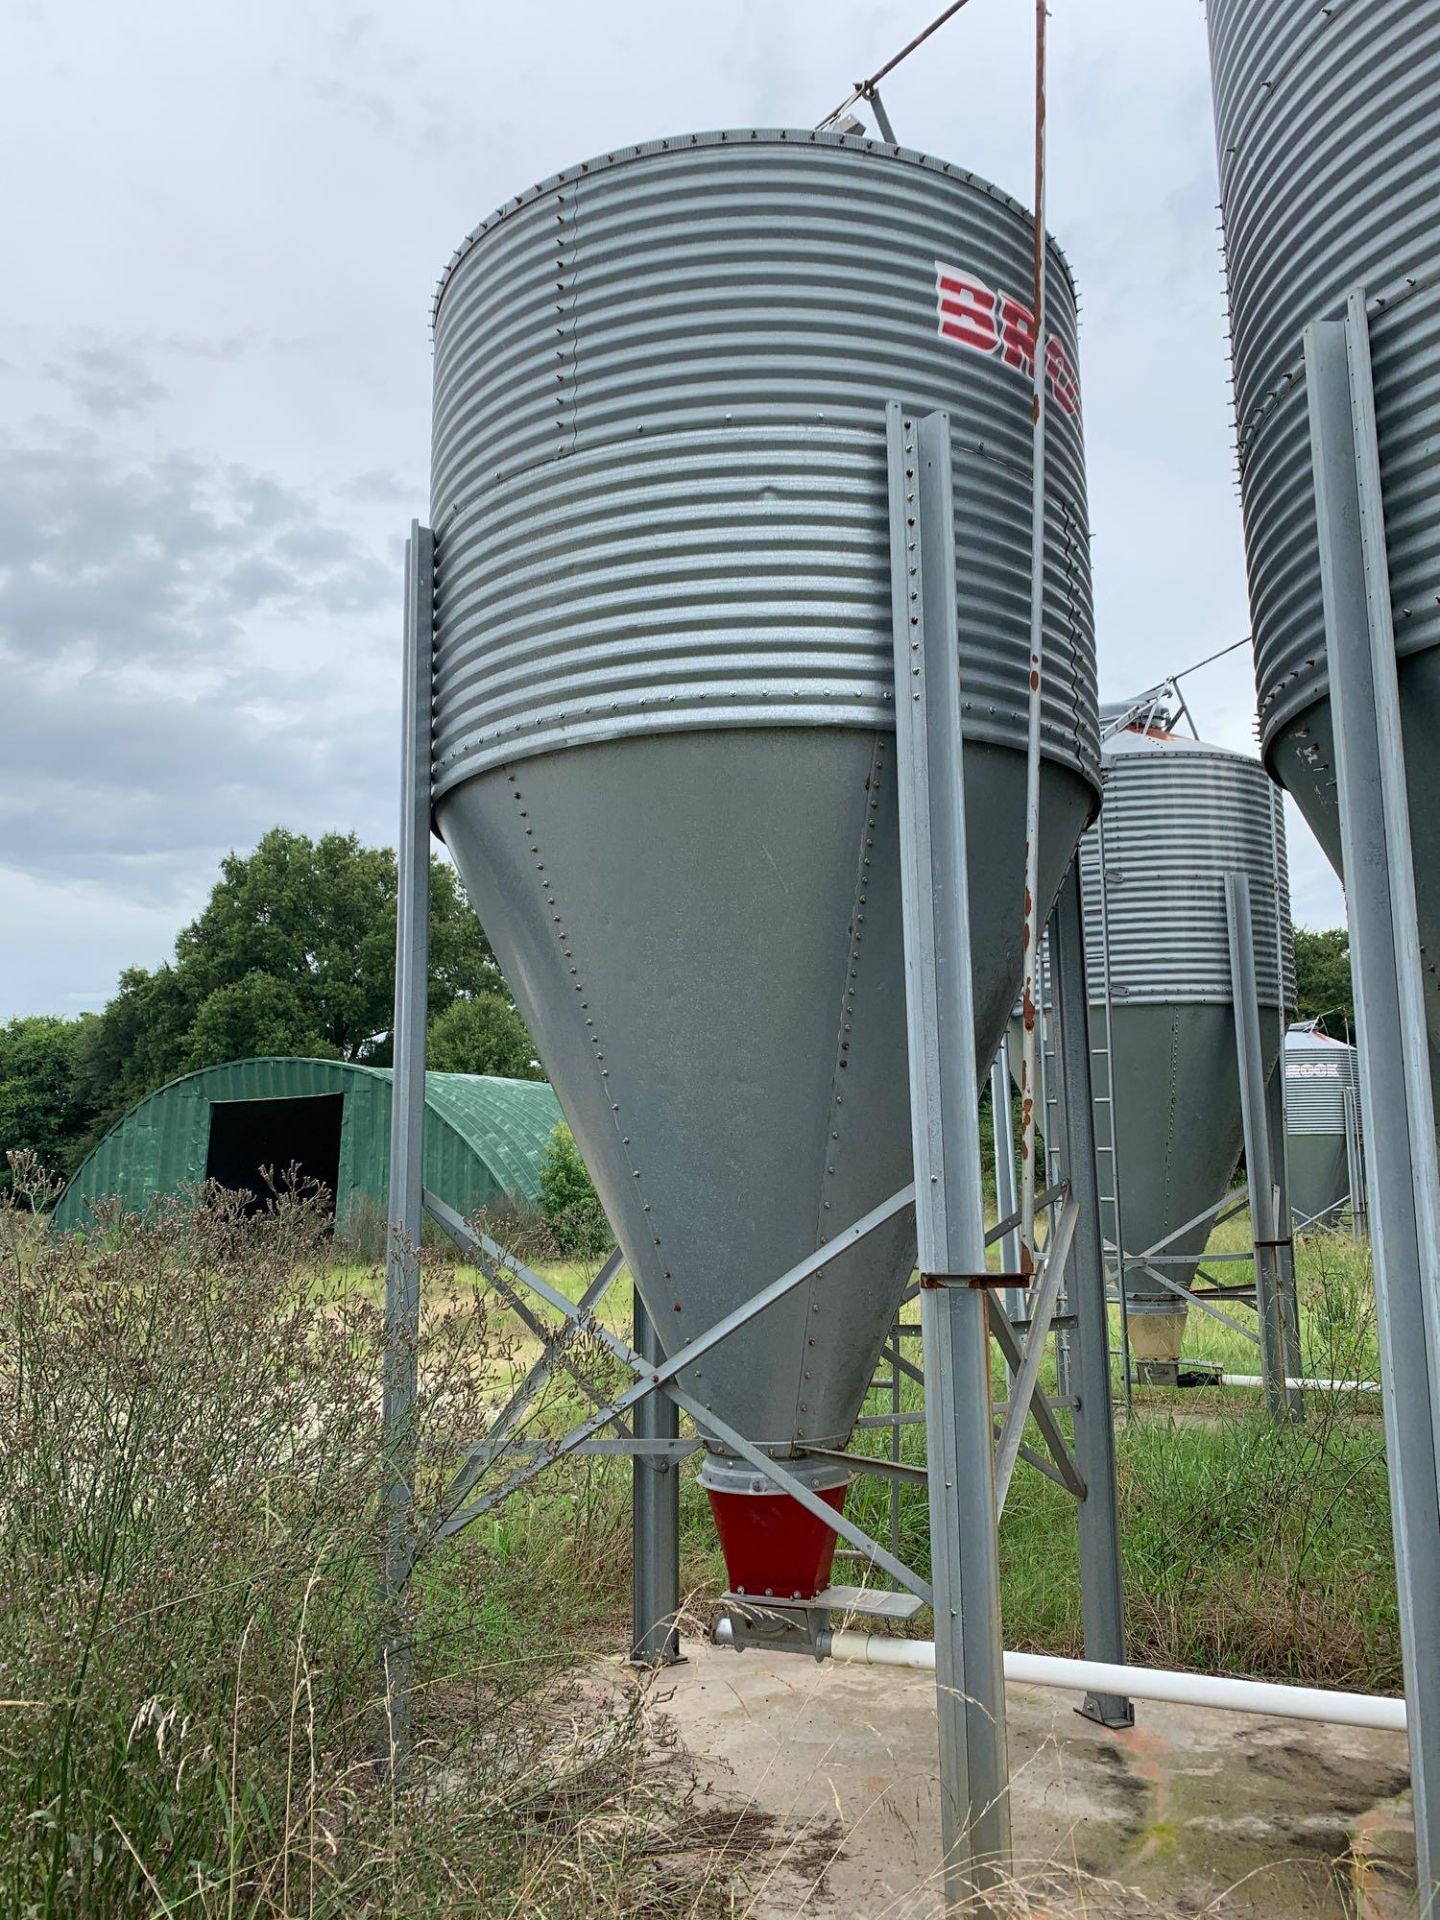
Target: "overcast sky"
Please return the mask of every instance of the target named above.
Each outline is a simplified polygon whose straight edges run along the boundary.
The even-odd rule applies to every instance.
[[[158,963],[206,895],[225,851],[250,847],[271,823],[394,842],[401,540],[427,500],[430,300],[439,271],[464,232],[519,187],[614,144],[700,127],[812,124],[930,16],[931,0],[532,0],[526,5],[420,0],[369,10],[317,0],[0,1],[6,45],[0,63],[0,260],[0,1015],[99,1007],[125,965]],[[1246,634],[1248,621],[1230,428],[1205,38],[1200,0],[1055,0],[1051,25],[1050,221],[1078,277],[1102,695],[1130,692]],[[974,0],[883,89],[899,138],[971,168],[1030,202],[1029,0]],[[1250,658],[1244,650],[1187,683],[1202,734],[1240,748],[1253,742]],[[1325,926],[1343,917],[1334,876],[1290,808],[1295,917]]]

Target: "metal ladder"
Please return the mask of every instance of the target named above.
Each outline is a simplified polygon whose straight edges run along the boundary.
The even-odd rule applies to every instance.
[[[1101,1020],[1091,1025],[1090,1046],[1097,1189],[1106,1293],[1112,1292],[1119,1306],[1122,1380],[1127,1415],[1131,1406],[1132,1378],[1121,1222],[1120,1181],[1113,1056],[1113,1001],[1108,918],[1108,883],[1103,810],[1097,825],[1097,872],[1099,911],[1099,993]],[[1089,985],[1087,1004],[1093,1003],[1094,987]]]

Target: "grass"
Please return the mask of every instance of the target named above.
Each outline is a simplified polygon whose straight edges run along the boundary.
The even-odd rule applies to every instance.
[[[673,1755],[658,1764],[645,1687],[595,1681],[595,1654],[624,1652],[629,1598],[629,1463],[609,1458],[559,1462],[424,1561],[407,1602],[416,1669],[414,1764],[399,1778],[385,1766],[388,1699],[378,1667],[381,1464],[377,1412],[384,1353],[376,1271],[333,1265],[316,1209],[292,1195],[261,1221],[243,1222],[220,1201],[107,1223],[91,1245],[43,1242],[32,1215],[0,1208],[0,1563],[0,1917],[175,1915],[215,1920],[459,1914],[569,1920],[745,1912],[729,1862],[686,1850],[686,1779]],[[1130,1644],[1137,1660],[1379,1690],[1400,1684],[1382,1428],[1362,1395],[1312,1395],[1303,1424],[1272,1426],[1256,1394],[1143,1390],[1117,1444]],[[433,1512],[455,1465],[540,1350],[532,1332],[432,1252],[425,1256],[419,1504]],[[1081,1652],[1075,1507],[1050,1481],[1021,1467],[1001,1527],[1006,1644],[1063,1653]],[[1365,1257],[1348,1240],[1302,1241],[1299,1274],[1306,1371],[1339,1379],[1375,1377],[1374,1315]],[[681,1475],[682,1579],[697,1613],[722,1590],[723,1570],[693,1460]],[[559,1371],[534,1404],[531,1436],[562,1431],[584,1403],[574,1380]],[[1246,1373],[1256,1366],[1248,1343],[1192,1314],[1189,1350]],[[928,1553],[925,1496],[905,1488],[896,1511],[902,1554],[923,1571]],[[882,1539],[892,1523],[889,1488],[858,1480],[849,1510]],[[568,1356],[599,1388],[619,1382],[610,1356],[582,1339]],[[575,1300],[591,1266],[549,1262],[545,1272]],[[605,1323],[628,1331],[630,1291],[622,1281],[605,1300]],[[908,1427],[904,1456],[923,1457],[923,1428]]]
[[[415,1664],[415,1747],[403,1774],[389,1766],[391,1700],[379,1662],[383,1468],[378,1417],[385,1342],[374,1299],[334,1288],[322,1214],[298,1195],[251,1222],[215,1196],[140,1220],[110,1215],[90,1244],[46,1241],[34,1215],[0,1204],[0,1568],[0,1915],[6,1920],[121,1920],[156,1915],[215,1920],[464,1915],[483,1920],[623,1920],[727,1911],[726,1880],[689,1856],[686,1775],[676,1762],[657,1772],[646,1689],[622,1677],[603,1687],[582,1678],[536,1625],[536,1605],[570,1613],[617,1521],[594,1487],[560,1473],[530,1507],[541,1537],[531,1540],[518,1502],[441,1558],[405,1605]],[[438,1503],[464,1440],[480,1432],[515,1366],[505,1329],[431,1261],[419,1359],[426,1387],[416,1486],[423,1510]]]
[[[1305,1421],[1282,1429],[1265,1418],[1261,1394],[1246,1389],[1137,1389],[1135,1420],[1116,1434],[1129,1632],[1133,1656],[1154,1664],[1387,1691],[1400,1686],[1400,1657],[1383,1436],[1373,1395],[1310,1393]],[[564,1487],[527,1491],[520,1517],[504,1520],[517,1574],[514,1604],[528,1605],[541,1578],[545,1613],[581,1636],[622,1631],[628,1600],[628,1465],[610,1460],[571,1466]],[[1022,1465],[1014,1479],[1001,1530],[1002,1593],[1007,1645],[1067,1654],[1082,1652],[1075,1507],[1061,1489]],[[1341,1381],[1375,1379],[1378,1365],[1367,1249],[1338,1234],[1302,1239],[1297,1258],[1303,1364],[1308,1375]],[[724,1588],[723,1567],[692,1461],[682,1477],[682,1580],[701,1615]],[[1190,1316],[1186,1352],[1247,1375],[1259,1371],[1256,1347],[1196,1310]],[[928,1520],[923,1490],[905,1488],[896,1503],[902,1556],[923,1572],[928,1565]],[[847,1508],[876,1537],[889,1540],[893,1497],[884,1482],[860,1479]],[[609,1295],[604,1319],[619,1332],[628,1330],[630,1297],[624,1280]],[[576,1299],[592,1269],[548,1266],[545,1271]],[[1249,1245],[1244,1217],[1218,1230],[1214,1251]],[[923,1427],[903,1433],[902,1457],[917,1465],[924,1457]],[[577,1413],[580,1403],[562,1392],[550,1405],[554,1420]],[[888,1453],[889,1436],[870,1429],[855,1446]],[[576,1537],[595,1544],[578,1568],[568,1549]],[[874,1393],[866,1411],[888,1411],[889,1389]],[[907,1381],[901,1403],[911,1411],[923,1402]],[[914,1630],[928,1632],[928,1614],[920,1614]]]

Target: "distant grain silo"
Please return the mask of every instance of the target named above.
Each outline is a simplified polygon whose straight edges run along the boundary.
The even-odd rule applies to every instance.
[[[1358,1086],[1355,1049],[1309,1022],[1293,1026],[1286,1035],[1284,1061],[1286,1092],[1287,1148],[1291,1204],[1296,1224],[1338,1224],[1338,1215],[1360,1197],[1352,1194],[1352,1178],[1356,1170],[1355,1105]]]
[[[1126,1285],[1131,1345],[1142,1372],[1173,1378],[1188,1307],[1157,1275],[1188,1288],[1242,1154],[1243,1130],[1225,894],[1225,875],[1240,873],[1250,880],[1265,1073],[1268,1077],[1279,1056],[1285,1009],[1294,1003],[1294,966],[1281,798],[1257,760],[1171,731],[1162,715],[1139,725],[1115,725],[1102,744],[1104,812],[1081,842],[1093,1046],[1109,1051],[1096,1061],[1097,1133],[1106,1236],[1132,1257],[1165,1244],[1151,1268],[1127,1266]]]

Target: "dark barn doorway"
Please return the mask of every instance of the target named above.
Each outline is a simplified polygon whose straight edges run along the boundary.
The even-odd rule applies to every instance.
[[[344,1094],[302,1097],[212,1102],[206,1177],[229,1189],[246,1190],[252,1197],[245,1212],[262,1211],[272,1196],[261,1169],[269,1168],[277,1184],[294,1164],[303,1179],[317,1181],[326,1189],[328,1212],[334,1217],[340,1158]]]

